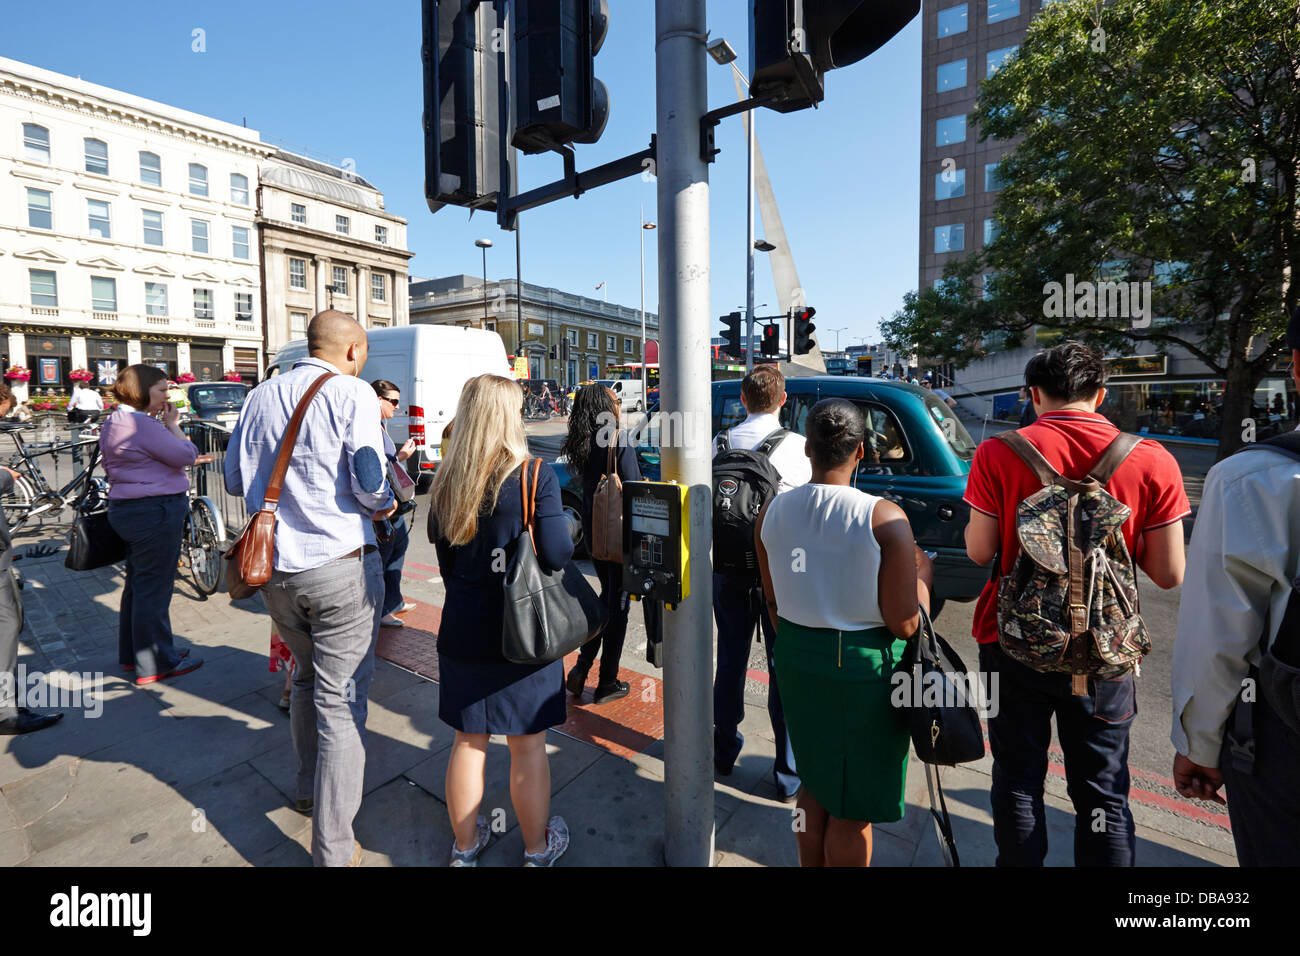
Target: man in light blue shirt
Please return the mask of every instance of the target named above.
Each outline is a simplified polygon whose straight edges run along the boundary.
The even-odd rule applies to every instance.
[[[361,802],[365,760],[364,732],[383,593],[383,578],[372,521],[392,515],[396,506],[386,478],[378,401],[372,388],[358,377],[368,355],[366,332],[352,317],[330,309],[315,316],[308,327],[308,357],[250,392],[229,442],[225,467],[226,490],[244,497],[250,515],[261,508],[280,445],[298,401],[320,376],[333,372],[308,407],[287,470],[277,510],[273,575],[261,592],[278,634],[292,652],[296,663],[291,700],[291,727],[298,767],[295,809],[315,815],[311,851],[315,865],[357,865],[361,856],[351,826]]]

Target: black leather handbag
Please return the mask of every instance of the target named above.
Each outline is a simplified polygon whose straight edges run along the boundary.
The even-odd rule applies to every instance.
[[[65,567],[75,571],[87,571],[118,563],[126,559],[127,545],[112,528],[105,511],[77,513],[70,533],[68,553],[65,559]]]
[[[537,477],[542,463],[540,459],[524,462],[520,475],[524,528],[515,543],[513,558],[504,580],[505,601],[502,636],[502,653],[506,659],[518,664],[541,664],[560,659],[599,633],[607,621],[607,611],[602,601],[574,563],[570,560],[562,569],[552,572],[543,570],[537,557],[533,535],[535,518]]]

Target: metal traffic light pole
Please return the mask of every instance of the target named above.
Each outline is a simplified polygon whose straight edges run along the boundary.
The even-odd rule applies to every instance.
[[[661,405],[671,426],[662,444],[663,476],[689,488],[690,523],[689,596],[664,616],[665,862],[670,866],[711,866],[714,846],[714,793],[712,747],[712,583],[710,559],[711,515],[709,191],[707,158],[702,155],[701,118],[707,110],[705,0],[656,0],[657,205],[662,239],[658,255],[660,335],[668,360],[661,360]]]

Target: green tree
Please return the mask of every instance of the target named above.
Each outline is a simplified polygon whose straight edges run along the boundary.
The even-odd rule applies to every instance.
[[[982,138],[1016,143],[997,168],[1003,187],[994,212],[999,232],[988,245],[946,268],[944,290],[925,289],[905,296],[903,308],[882,326],[890,346],[907,349],[923,342],[926,354],[965,366],[982,354],[1032,341],[1034,326],[1124,354],[1149,341],[1159,354],[1180,346],[1226,380],[1219,456],[1239,447],[1254,390],[1284,349],[1286,316],[1297,303],[1297,186],[1300,179],[1300,10],[1295,0],[1117,0],[1109,4],[1074,0],[1045,7],[1035,18],[1017,54],[984,82],[972,117]],[[1145,315],[1114,316],[1115,297],[1103,317],[1077,286],[1100,279],[1153,283]],[[1080,301],[1060,308],[1070,283]]]

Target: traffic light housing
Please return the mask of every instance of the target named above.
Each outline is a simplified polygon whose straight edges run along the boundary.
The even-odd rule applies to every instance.
[[[529,154],[560,148],[573,143],[595,143],[602,134],[609,116],[609,98],[606,86],[594,76],[594,60],[604,41],[609,23],[608,0],[514,0],[515,77],[511,97],[514,113],[512,145]]]
[[[750,86],[750,96],[773,95],[775,100],[766,104],[779,112],[790,112],[818,104],[824,97],[824,72],[849,65],[870,55],[907,25],[920,10],[921,0],[752,0],[753,19],[754,71]]]
[[[570,357],[570,344],[567,338],[564,338],[559,345],[560,359],[567,362]]]
[[[816,328],[812,321],[816,311],[813,307],[795,307],[791,312],[792,326],[792,355],[800,355],[809,353],[816,344],[812,334]]]
[[[726,328],[723,336],[726,343],[723,348],[726,353],[738,358],[743,357],[741,342],[741,329],[742,315],[738,310],[721,317],[722,322]]]
[[[761,354],[764,356],[779,356],[780,352],[780,331],[777,325],[769,324],[763,327],[761,347]]]
[[[503,102],[501,98],[506,52],[497,32],[504,21],[493,4],[466,0],[422,0],[423,123],[425,154],[425,196],[432,213],[447,205],[495,210],[504,165],[511,181],[514,175],[502,152]],[[513,192],[513,181],[504,187]]]
[[[558,357],[558,346],[554,344],[549,346],[548,355],[549,360],[556,360]]]

